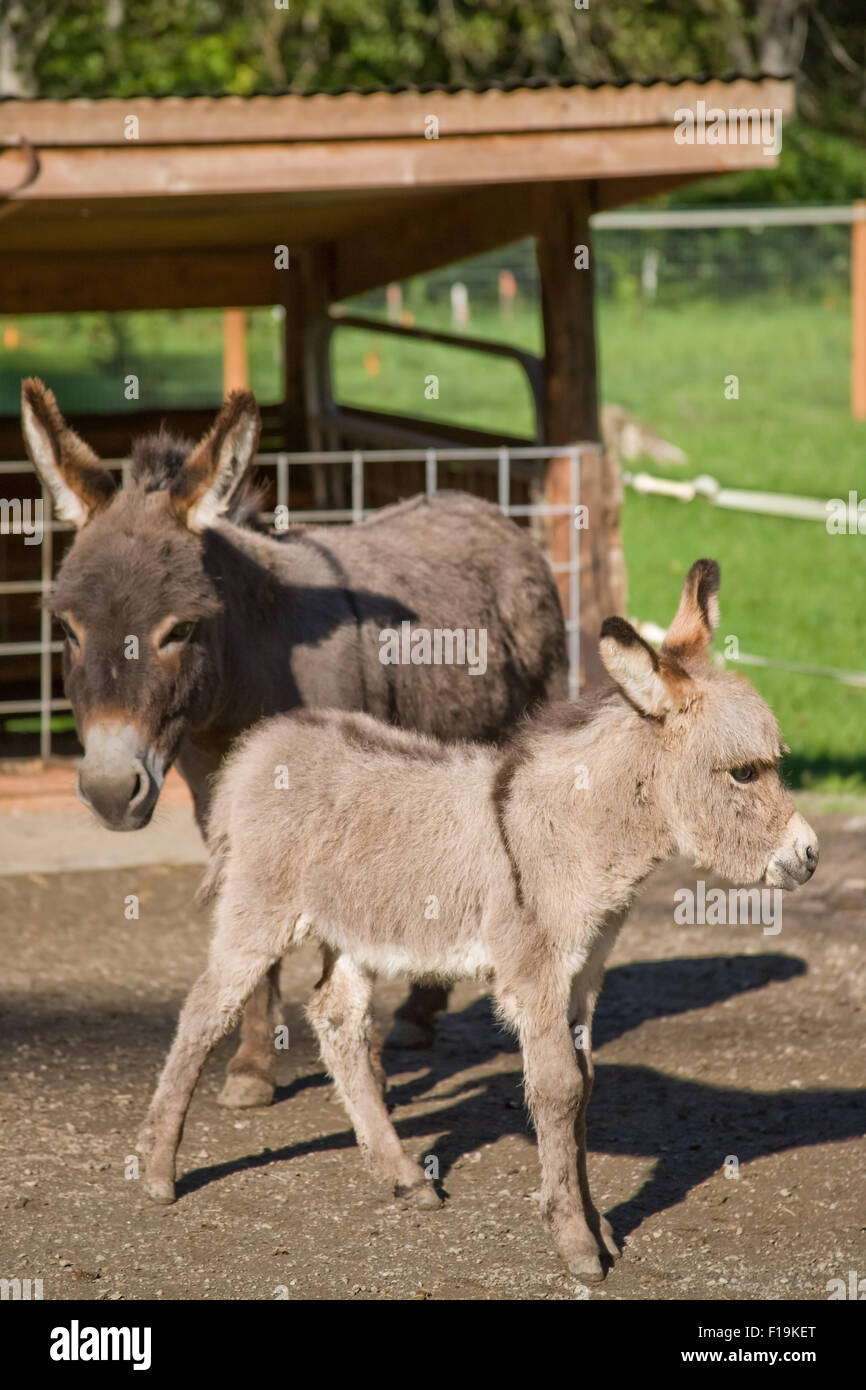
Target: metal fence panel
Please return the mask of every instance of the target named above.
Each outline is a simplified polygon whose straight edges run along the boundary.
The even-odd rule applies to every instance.
[[[291,523],[321,522],[339,524],[359,521],[374,511],[365,506],[366,464],[381,462],[422,462],[425,466],[425,485],[428,496],[437,492],[440,463],[486,461],[496,465],[498,484],[498,504],[504,514],[516,518],[576,517],[580,498],[580,462],[582,449],[601,449],[597,442],[554,447],[534,445],[520,447],[282,452],[259,454],[254,461],[257,466],[274,469],[276,506],[287,511]],[[40,713],[40,755],[47,759],[52,753],[51,713],[71,709],[67,699],[52,696],[52,656],[63,649],[61,641],[51,641],[51,614],[42,607],[38,642],[0,642],[0,658],[40,654],[39,698],[0,701],[0,716]],[[307,509],[289,512],[291,469],[319,465],[347,465],[351,466],[351,506],[347,509]],[[570,460],[570,500],[568,504],[543,503],[511,505],[511,464],[517,460],[543,461],[565,457]],[[568,574],[568,610],[565,615],[568,645],[570,698],[576,698],[579,690],[579,528],[574,524],[570,529],[568,559],[550,562],[554,574]],[[53,518],[50,494],[42,487],[44,519],[39,580],[0,581],[0,597],[31,593],[44,599],[53,588],[55,559],[54,534],[75,529],[70,524]],[[34,470],[29,461],[0,462],[0,476],[32,474]],[[121,472],[126,482],[127,461],[106,460],[104,466]],[[274,522],[275,512],[266,512],[261,519]]]

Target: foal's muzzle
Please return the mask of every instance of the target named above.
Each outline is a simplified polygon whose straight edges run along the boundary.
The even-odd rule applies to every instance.
[[[118,831],[129,831],[143,828],[150,820],[162,786],[164,771],[160,760],[144,746],[140,733],[132,724],[96,723],[87,730],[85,755],[78,769],[77,790],[80,799],[98,818],[106,828]]]
[[[817,867],[819,856],[817,835],[803,817],[796,812],[788,823],[782,845],[771,855],[765,875],[765,881],[769,886],[792,890],[808,881]]]

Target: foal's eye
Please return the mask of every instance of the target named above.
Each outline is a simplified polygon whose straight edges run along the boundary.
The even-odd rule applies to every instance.
[[[196,621],[192,620],[188,620],[177,623],[173,626],[162,640],[161,647],[165,647],[172,644],[185,642],[191,635],[197,625]]]
[[[747,765],[742,767],[731,769],[730,774],[737,783],[744,784],[754,782],[758,777],[758,768],[754,765]]]
[[[58,621],[66,637],[69,641],[72,647],[79,648],[79,640],[70,624],[64,618],[60,617]]]

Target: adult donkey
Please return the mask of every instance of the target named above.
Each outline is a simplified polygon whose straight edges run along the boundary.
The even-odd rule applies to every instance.
[[[65,630],[64,677],[84,752],[77,793],[108,829],[133,831],[149,823],[168,768],[174,763],[192,791],[199,828],[206,831],[211,779],[235,738],[260,718],[305,706],[368,712],[397,725],[448,740],[499,741],[530,706],[563,693],[566,664],[564,627],[554,582],[537,546],[494,506],[458,493],[418,498],[390,507],[353,527],[291,529],[276,539],[252,523],[259,496],[243,479],[256,449],[261,421],[251,391],[233,392],[210,430],[195,447],[164,432],[137,440],[124,488],[63,419],[52,393],[33,378],[22,387],[22,428],[30,458],[62,517],[80,530],[61,567],[50,605]],[[277,965],[248,1002],[220,1101],[233,1107],[267,1104],[273,1097],[274,1026],[280,1021]],[[425,630],[485,630],[487,671],[434,664],[383,664],[382,632],[407,622]],[[421,982],[401,1007],[392,1042],[417,1045],[433,1040],[433,1014],[448,1002],[442,987]]]

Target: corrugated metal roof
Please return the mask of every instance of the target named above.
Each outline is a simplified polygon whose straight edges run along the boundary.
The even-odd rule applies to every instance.
[[[259,97],[299,96],[312,97],[352,95],[361,96],[440,93],[450,95],[466,92],[477,94],[496,91],[504,93],[544,89],[575,90],[622,89],[632,86],[647,88],[658,86],[676,88],[684,84],[706,85],[710,83],[730,84],[735,82],[790,81],[795,74],[747,73],[732,72],[722,75],[702,73],[669,77],[600,79],[596,81],[581,81],[544,76],[483,80],[476,83],[398,83],[385,85],[324,87],[303,90],[290,86],[257,91],[248,94],[218,93],[200,90],[166,93],[123,93],[122,100],[144,99],[173,101],[188,98],[204,98],[234,100],[254,100]],[[25,100],[113,100],[117,98],[104,95],[100,97],[72,97],[62,98],[42,96]],[[0,101],[6,102],[18,99],[0,94]]]
[[[477,83],[454,83],[394,84],[364,87],[348,86],[337,89],[317,89],[293,94],[302,95],[341,95],[350,92],[357,95],[370,95],[378,93],[398,94],[404,92],[423,94],[430,92],[453,94],[465,91],[480,94],[489,91],[510,92],[520,90],[533,90],[546,88],[596,90],[603,87],[622,88],[629,86],[651,87],[657,85],[676,87],[687,82],[702,85],[712,82],[759,81],[765,79],[788,80],[771,74],[755,74],[731,73],[723,76],[701,73],[693,75],[685,74],[675,78],[655,77],[644,79],[624,77],[613,80],[601,79],[592,82],[548,77],[521,78],[481,81]],[[294,90],[289,87],[284,94]]]

